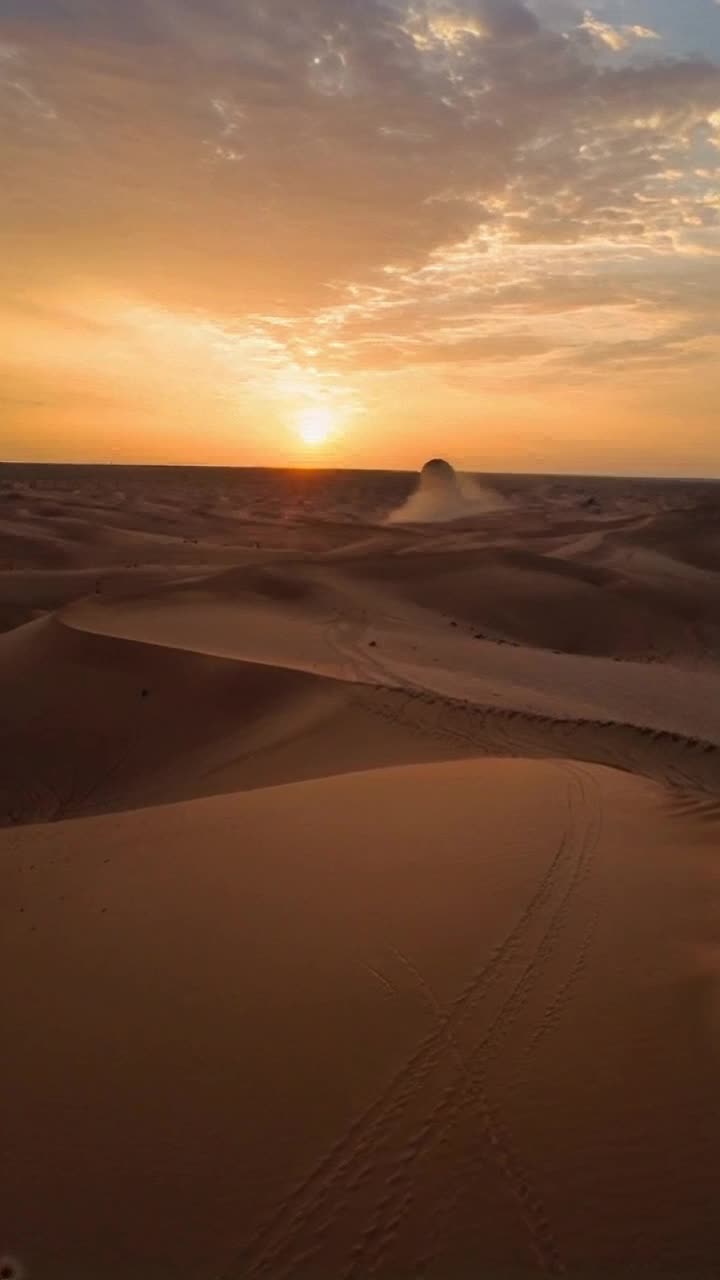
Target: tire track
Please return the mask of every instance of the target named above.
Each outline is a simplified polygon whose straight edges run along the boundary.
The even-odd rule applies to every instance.
[[[418,1133],[396,1161],[385,1192],[376,1203],[374,1217],[357,1245],[345,1273],[349,1277],[356,1275],[360,1266],[370,1275],[379,1266],[396,1233],[406,1209],[398,1213],[399,1206],[407,1205],[410,1192],[408,1180],[417,1161],[432,1150],[434,1131],[439,1120],[446,1120],[445,1129],[451,1128],[459,1107],[477,1103],[481,1123],[504,1177],[512,1179],[511,1188],[536,1257],[544,1257],[549,1271],[558,1271],[558,1264],[547,1241],[545,1216],[540,1214],[536,1223],[528,1213],[528,1206],[538,1201],[528,1193],[528,1178],[516,1172],[519,1163],[507,1138],[502,1138],[483,1081],[476,1072],[459,1101],[456,1083],[448,1087]],[[360,1147],[363,1157],[373,1156],[376,1168],[379,1154],[393,1142],[393,1128],[443,1055],[435,1038],[435,1049],[419,1065],[420,1077],[409,1081],[389,1111],[381,1116]],[[552,900],[552,893],[557,887],[557,874],[550,879],[552,870],[569,860],[572,833],[576,830],[572,812],[582,798],[580,779],[572,772],[567,797],[569,819],[553,860],[541,886],[524,915],[528,917],[532,905],[544,907]],[[373,1163],[369,1158],[346,1185],[344,1196],[338,1208],[342,1213],[351,1198],[373,1174]],[[549,929],[564,906],[576,882],[582,849],[572,863],[571,879],[543,934],[546,946]],[[513,945],[504,954],[505,968],[520,952],[526,931],[516,927],[511,936]],[[501,1014],[516,1001],[528,974],[526,969],[491,1026],[491,1034],[495,1033]],[[293,1260],[282,1263],[282,1255],[273,1254],[273,1278],[292,1274]],[[337,1172],[340,1177],[353,1165],[352,1156]],[[323,1245],[320,1234],[310,1255],[315,1257]],[[305,1223],[317,1213],[317,1207],[308,1206]],[[457,1024],[476,1006],[473,999]],[[452,1004],[467,1001],[467,990]],[[442,1025],[446,1027],[453,1017],[452,1008]],[[279,1273],[275,1267],[278,1263],[284,1268]],[[290,1241],[285,1239],[284,1254]],[[479,1048],[486,1047],[487,1036]]]
[[[720,745],[661,730],[653,730],[618,721],[603,721],[561,718],[453,699],[422,687],[366,685],[358,684],[352,699],[370,713],[406,727],[409,732],[451,743],[463,754],[537,758],[566,758],[576,761],[623,769],[665,785],[683,787],[711,811],[720,803]],[[436,706],[439,710],[431,725],[422,708]]]
[[[343,660],[348,662],[358,682],[365,683],[365,672],[379,678],[371,687],[388,694],[405,693],[408,697],[407,708],[415,697],[445,707],[457,718],[482,716],[485,733],[480,740],[475,724],[465,733],[455,725],[437,723],[431,734],[487,754],[504,744],[503,755],[516,756],[526,753],[544,758],[551,754],[548,738],[560,735],[564,737],[562,754],[583,761],[623,767],[665,783],[684,786],[695,796],[698,806],[715,818],[715,800],[720,814],[720,743],[691,738],[675,732],[611,720],[603,721],[556,717],[535,712],[454,699],[401,674],[389,671],[381,659],[371,657],[357,638],[344,645],[331,625],[327,640]],[[336,614],[335,622],[349,621],[351,635],[360,636],[366,624],[366,617],[347,601],[347,612],[344,618]],[[585,729],[592,733],[592,741],[581,741]],[[416,722],[416,731],[427,734],[427,729]],[[694,756],[693,767],[688,773],[688,756]],[[661,760],[661,754],[672,753],[673,760]],[[408,724],[401,710],[398,722]],[[524,734],[516,732],[518,724],[523,726]],[[514,733],[509,731],[514,721]],[[617,742],[621,734],[625,741]]]
[[[563,1274],[565,1269],[556,1243],[553,1238],[549,1222],[541,1201],[527,1182],[515,1182],[524,1212],[530,1217],[536,1240],[542,1246],[538,1256],[547,1270],[554,1274]],[[565,900],[588,873],[590,861],[594,857],[602,828],[602,810],[599,806],[586,832],[576,868],[573,884],[569,885]],[[569,977],[559,988],[550,1006],[550,1010],[559,1010],[585,962],[596,924],[593,917],[588,934],[582,943]],[[455,1189],[445,1194],[446,1214],[451,1212],[460,1199],[479,1161],[487,1162],[487,1155],[481,1151],[476,1153],[475,1160],[466,1160],[461,1169],[456,1170]],[[484,1064],[481,1057],[482,1050],[492,1046],[493,1030],[491,1026],[472,1061],[473,1071],[479,1074],[482,1081],[489,1060],[486,1054]],[[531,966],[527,967],[510,998],[524,985]],[[505,1151],[512,1152],[510,1134],[505,1135]],[[428,1265],[437,1255],[436,1251],[425,1259]],[[496,1116],[496,1128],[502,1128],[501,1118]],[[526,1053],[535,1045],[531,1041]],[[547,941],[547,933],[542,945]],[[497,1039],[493,1045],[497,1049]]]
[[[546,1009],[541,1022],[524,1050],[525,1059],[531,1057],[541,1040],[557,1026],[577,984],[585,969],[599,921],[599,913],[594,913],[580,947],[574,964],[566,980],[558,989]]]
[[[527,930],[551,898],[568,855],[569,832],[567,826],[533,895],[513,927],[488,960],[473,976],[451,1003],[444,1015],[396,1074],[381,1095],[354,1121],[323,1158],[300,1182],[269,1219],[249,1240],[242,1251],[243,1270],[236,1270],[232,1264],[218,1279],[225,1280],[259,1274],[269,1262],[277,1262],[310,1220],[316,1217],[341,1181],[372,1148],[377,1134],[388,1127],[417,1093],[447,1048],[448,1034],[455,1032],[521,949]],[[565,799],[570,811],[571,797],[569,790]],[[350,1183],[352,1190],[362,1183]]]
[[[466,1106],[474,1111],[482,1133],[491,1146],[496,1163],[516,1203],[537,1261],[549,1274],[562,1274],[563,1266],[542,1204],[515,1150],[510,1134],[489,1098],[486,1082],[486,1074],[490,1059],[497,1056],[512,1024],[524,1009],[562,931],[571,901],[597,848],[602,827],[601,805],[589,806],[585,771],[567,767],[577,784],[581,812],[590,812],[590,821],[583,833],[569,882],[535,953],[481,1041],[464,1063],[465,1083],[459,1090],[455,1082],[447,1086],[440,1104],[428,1118],[412,1151],[412,1166],[432,1153],[437,1144],[437,1124],[443,1122],[443,1133],[449,1133]],[[374,1275],[383,1263],[397,1231],[396,1201],[385,1196],[377,1207],[374,1237],[369,1237],[370,1251],[363,1254],[343,1276],[343,1280],[357,1280],[359,1262],[363,1263],[367,1274]],[[405,1191],[414,1171],[403,1158]]]

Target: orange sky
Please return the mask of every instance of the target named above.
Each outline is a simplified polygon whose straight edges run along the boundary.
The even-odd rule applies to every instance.
[[[0,303],[0,453],[8,459],[270,465],[314,461],[326,465],[414,467],[438,451],[466,468],[720,475],[717,407],[720,389],[720,7],[712,0],[685,0],[682,24],[671,0],[599,0],[592,9],[573,0],[362,0],[304,0],[304,4],[185,0],[0,0],[0,161],[7,183],[0,211],[3,251]]]

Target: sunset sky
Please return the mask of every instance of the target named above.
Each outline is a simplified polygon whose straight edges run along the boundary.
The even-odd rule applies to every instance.
[[[434,452],[474,469],[720,475],[720,0],[420,0],[0,0],[0,456],[29,460],[416,467]]]

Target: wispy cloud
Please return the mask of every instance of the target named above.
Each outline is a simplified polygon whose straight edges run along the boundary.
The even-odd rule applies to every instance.
[[[619,52],[626,49],[634,42],[640,40],[656,40],[660,39],[659,33],[648,27],[637,24],[626,24],[614,25],[608,22],[603,22],[593,14],[591,10],[585,10],[580,29],[587,32],[597,40],[615,52]]]

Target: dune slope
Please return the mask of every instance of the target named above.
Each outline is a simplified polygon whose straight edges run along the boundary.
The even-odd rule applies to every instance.
[[[561,762],[467,762],[366,773],[119,815],[6,831],[0,835],[8,1003],[0,1078],[3,1095],[25,1100],[9,1117],[1,1182],[14,1250],[37,1280],[74,1276],[319,1277],[562,1273],[592,1277],[642,1265],[667,1274],[708,1275],[720,1248],[716,1201],[720,1148],[716,1092],[718,1039],[716,843],[707,826],[669,815],[661,788],[612,771]]]

